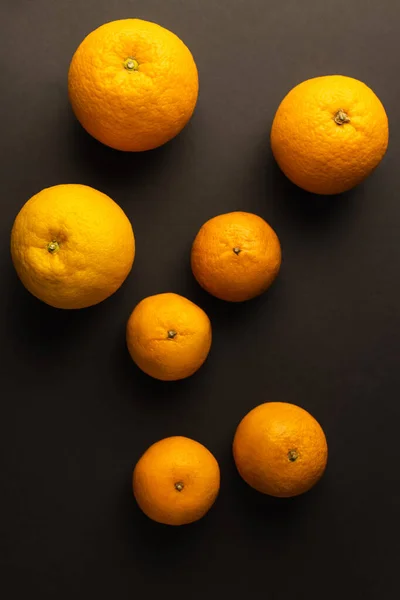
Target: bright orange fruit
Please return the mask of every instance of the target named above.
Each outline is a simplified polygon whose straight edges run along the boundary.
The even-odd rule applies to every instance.
[[[107,23],[90,33],[79,46],[73,57],[69,70],[68,87],[71,104],[77,118],[85,129],[99,141],[115,149],[126,151],[140,151],[152,149],[166,143],[181,131],[192,115],[197,101],[198,91],[198,73],[192,54],[186,46],[175,34],[156,24],[138,19],[127,19]]]
[[[162,440],[150,446],[137,463],[133,473],[133,492],[139,506],[148,517],[160,523],[171,525],[181,525],[191,523],[200,519],[206,514],[216,500],[220,486],[220,471],[217,461],[208,449],[198,442],[185,437],[171,437]]]
[[[205,223],[199,231],[193,243],[191,255],[191,264],[193,273],[199,284],[211,294],[223,300],[239,302],[253,298],[264,292],[272,283],[278,274],[281,263],[281,250],[278,237],[271,227],[260,217],[254,214],[245,212],[231,212],[214,217]]]
[[[287,177],[294,183],[305,190],[318,194],[336,194],[349,190],[365,179],[379,164],[387,149],[389,132],[387,115],[381,102],[372,90],[360,81],[349,77],[334,75],[307,80],[293,88],[282,101],[277,111],[272,125],[271,138],[272,151],[278,164]]]
[[[35,296],[50,305],[60,308],[81,308],[97,304],[111,295],[121,286],[131,269],[135,254],[135,240],[130,222],[121,208],[108,196],[88,186],[73,184],[54,186],[43,190],[26,202],[15,219],[11,236],[11,252],[14,265],[23,284]]]
[[[314,486],[323,474],[327,463],[328,449],[325,435],[320,425],[307,411],[293,404],[277,402],[269,402],[258,406],[249,412],[240,423],[235,434],[233,445],[234,460],[241,476],[250,486],[263,493],[278,497],[290,497],[304,493]]]
[[[209,318],[201,308],[182,296],[172,293],[165,293],[148,297],[141,301],[134,309],[127,323],[126,336],[128,349],[132,358],[139,368],[152,377],[162,380],[179,380],[190,376],[199,369],[206,359],[210,350],[212,338],[211,325]]]

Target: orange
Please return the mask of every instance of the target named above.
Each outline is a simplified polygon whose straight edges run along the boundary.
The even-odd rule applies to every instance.
[[[127,323],[126,337],[128,348],[132,358],[139,368],[152,377],[162,380],[178,380],[188,377],[198,370],[206,359],[211,346],[212,336],[210,320],[202,309],[184,297],[173,293],[165,293],[148,297],[141,301],[134,309]]]
[[[273,122],[271,134],[272,151],[278,164],[287,177],[294,183],[305,190],[318,194],[336,194],[349,190],[365,179],[377,166],[385,154],[388,144],[388,120],[383,105],[373,91],[362,82],[349,77],[336,75],[310,79],[298,85],[290,91],[280,104]]]
[[[131,270],[135,253],[135,242],[131,224],[122,209],[108,196],[88,186],[70,184],[54,186],[43,190],[27,201],[15,219],[11,236],[11,252],[14,265],[23,284],[35,296],[50,305],[60,308],[81,308],[97,304],[115,292],[121,285]]]
[[[144,151],[160,146],[175,137],[183,128],[192,116],[198,96],[198,73],[192,54],[183,42],[173,33],[156,24],[138,19],[127,19],[106,23],[89,34],[76,50],[70,65],[68,83],[70,101],[76,117],[87,131],[99,141],[115,149],[126,151]]]
[[[269,402],[258,406],[248,413],[239,424],[234,438],[233,451],[235,462],[240,475],[250,486],[263,493],[278,497],[290,497],[304,493],[314,486],[321,477],[326,467],[328,450],[325,435],[320,425],[307,411],[293,404],[277,402]]]
[[[273,282],[279,271],[281,263],[281,249],[277,235],[269,225],[259,216],[245,212],[232,212],[213,217],[202,226],[193,243],[191,255],[191,264],[193,273],[199,284],[211,294],[223,300],[238,302],[248,300],[264,292]]]
[[[204,516],[215,502],[220,488],[220,471],[217,461],[208,449],[198,442],[185,437],[169,437],[150,446],[136,464],[133,474],[133,493],[140,508],[148,517],[160,523],[171,525],[181,525],[191,523],[198,520]]]

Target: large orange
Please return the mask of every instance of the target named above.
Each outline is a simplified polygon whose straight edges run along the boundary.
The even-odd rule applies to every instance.
[[[134,309],[127,323],[126,336],[128,348],[132,358],[139,368],[152,377],[162,380],[178,380],[188,377],[198,370],[206,359],[211,346],[212,336],[210,320],[202,309],[187,299],[177,294],[171,293],[165,293],[148,297],[141,301]]]
[[[214,217],[205,223],[199,231],[193,243],[191,255],[191,263],[193,274],[201,286],[210,293],[221,299],[234,302],[241,302],[257,296],[266,290],[273,282],[279,271],[281,263],[281,249],[277,235],[269,225],[260,217],[254,214],[245,212],[231,212]]]
[[[248,413],[239,424],[234,438],[233,449],[234,458],[240,475],[248,484],[260,492],[278,497],[290,497],[304,493],[314,486],[321,477],[326,467],[328,450],[325,435],[320,425],[307,411],[293,404],[277,402],[270,402],[258,406]]]
[[[385,153],[388,145],[388,120],[383,105],[373,91],[362,82],[349,77],[335,75],[315,78],[303,82],[291,90],[280,104],[273,122],[271,134],[272,151],[281,169],[291,181],[305,190],[318,194],[336,194],[351,189],[362,181],[377,167]]]
[[[107,23],[90,33],[80,45],[74,55],[70,66],[68,83],[70,100],[76,116],[84,128],[98,140],[115,149],[126,151],[144,151],[160,146],[178,134],[192,116],[198,96],[198,73],[191,52],[175,34],[156,24],[138,19],[127,19]]]
[[[137,463],[133,473],[133,492],[139,506],[148,517],[160,523],[171,525],[181,525],[191,523],[200,519],[206,514],[216,500],[220,486],[220,471],[217,461],[208,449],[198,442],[185,437],[171,437],[162,440],[150,446]]]
[[[15,220],[11,236],[11,246],[12,258],[17,272],[22,282],[31,293],[48,304],[60,308],[82,308],[99,303],[117,290],[130,272],[135,254],[135,242],[131,224],[122,209],[108,196],[88,186],[73,184],[55,186],[42,190],[25,203]]]

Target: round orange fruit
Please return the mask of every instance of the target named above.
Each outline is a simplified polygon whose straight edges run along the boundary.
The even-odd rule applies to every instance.
[[[87,307],[98,303],[110,296],[120,287],[131,270],[135,253],[135,242],[131,224],[124,212],[112,199],[99,191],[85,185],[69,184],[54,186],[43,190],[26,202],[15,219],[11,236],[11,250],[14,266],[24,286],[35,296],[51,306],[72,309]]]
[[[198,96],[198,73],[192,54],[186,46],[176,35],[157,24],[137,19],[127,19],[106,23],[89,34],[76,50],[70,65],[68,81],[69,96],[75,115],[85,129],[99,141],[115,149],[125,151],[142,151],[155,148],[169,141],[180,132],[192,116]]]
[[[307,80],[293,88],[282,101],[277,111],[272,125],[271,138],[272,151],[279,166],[286,176],[294,183],[305,190],[318,194],[336,194],[349,190],[364,180],[379,164],[387,149],[389,133],[387,115],[381,102],[372,90],[360,81],[349,77],[334,75]]]
[[[270,286],[278,274],[281,263],[281,250],[279,240],[273,229],[260,217],[254,214],[245,212],[231,212],[214,217],[205,223],[198,232],[193,244],[191,254],[191,265],[193,273],[198,282],[205,290],[220,299],[233,302],[245,301],[261,294]]]
[[[210,320],[202,309],[184,297],[173,293],[165,293],[148,297],[141,301],[134,309],[128,321],[126,333],[127,345],[132,358],[139,368],[152,377],[165,381],[179,380],[190,376],[199,369],[206,359],[211,346],[212,336]]]
[[[234,459],[240,475],[252,487],[265,494],[278,497],[289,497],[301,494],[312,488],[322,476],[326,467],[328,452],[326,437],[320,425],[307,411],[293,404],[277,402],[269,402],[256,407],[245,416],[237,428],[233,444]]]
[[[198,442],[188,438],[176,436],[164,439],[150,446],[136,464],[133,474],[133,493],[140,508],[147,516],[157,522],[169,525],[182,525],[191,523],[200,519],[207,513],[216,500],[220,486],[220,472],[218,464],[215,458],[208,449]]]

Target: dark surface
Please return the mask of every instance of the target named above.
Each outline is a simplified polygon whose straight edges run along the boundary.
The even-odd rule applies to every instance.
[[[399,170],[400,80],[398,74],[400,5],[398,1],[314,0],[145,0],[4,1],[1,8],[1,177],[2,199],[1,240],[1,330],[0,499],[1,597],[10,600],[37,596],[43,599],[205,598],[336,599],[394,599],[399,556],[399,333],[400,329]],[[67,101],[67,70],[72,54],[85,35],[103,22],[133,16],[156,21],[177,33],[191,48],[199,68],[201,93],[195,116],[183,134],[160,150],[140,155],[119,154],[92,140],[75,121]],[[14,274],[8,250],[11,225],[23,202],[45,186],[72,182],[88,184],[111,195],[131,218],[137,241],[137,256],[132,274],[116,296],[94,308],[73,312],[53,310],[26,293]],[[387,110],[392,131],[388,155],[369,180],[349,194],[333,198],[313,197],[290,184],[273,164],[268,134],[275,109],[289,88],[309,77],[340,72],[364,80],[378,93]],[[325,428],[331,452],[325,477],[313,491],[294,500],[274,500],[251,491],[237,476],[230,453],[235,426],[248,410],[267,399],[294,402],[308,409]],[[281,240],[285,260],[278,281],[265,296],[244,305],[227,305],[208,296],[195,284],[189,269],[189,247],[200,225],[215,214],[238,209],[256,212],[272,224]],[[221,496],[207,517],[197,524],[179,529],[156,525],[142,515],[132,499],[130,482],[133,465],[151,442],[176,433],[202,441],[216,455],[222,470]],[[130,361],[124,342],[125,323],[134,305],[146,295],[172,290],[190,297],[207,311],[213,323],[214,343],[208,363],[192,379],[167,385],[144,376]]]

